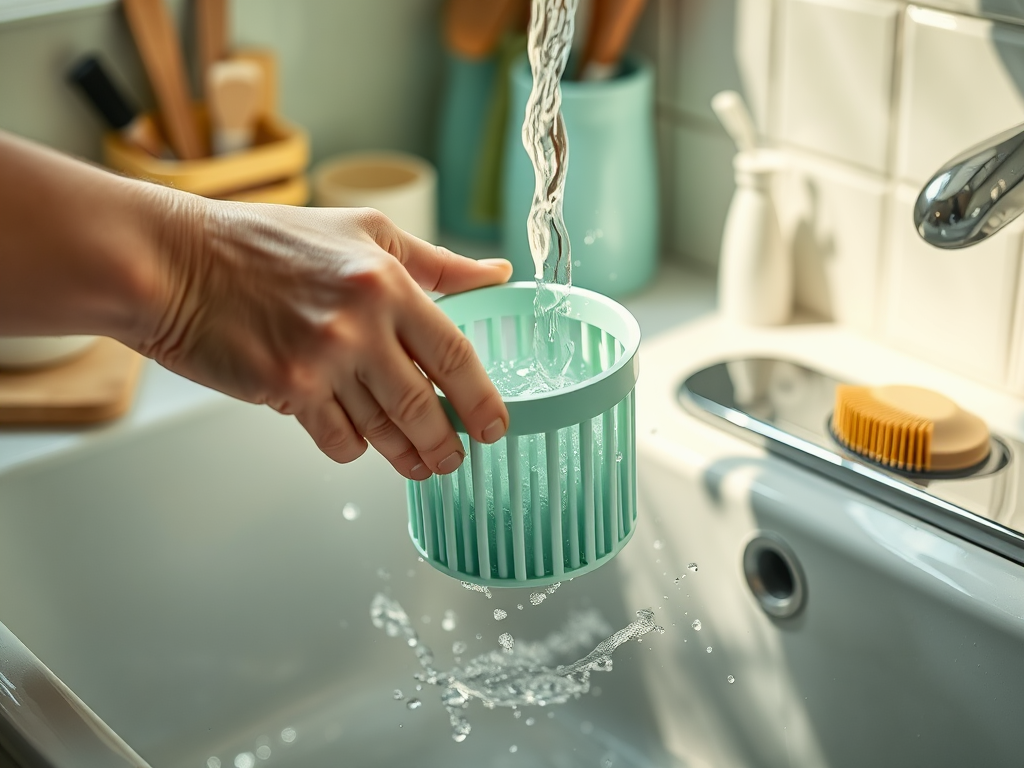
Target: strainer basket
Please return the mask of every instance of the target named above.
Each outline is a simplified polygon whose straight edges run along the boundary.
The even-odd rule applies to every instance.
[[[456,578],[489,587],[541,587],[591,571],[613,558],[631,537],[636,524],[635,439],[634,388],[638,374],[639,324],[625,308],[601,294],[573,287],[564,327],[575,348],[574,361],[586,374],[581,383],[546,393],[504,398],[511,419],[506,436],[491,446],[470,439],[450,403],[441,395],[442,404],[466,447],[466,460],[455,473],[408,482],[409,533],[421,556],[434,567]],[[469,339],[486,366],[533,356],[535,283],[519,282],[443,297],[438,304]]]

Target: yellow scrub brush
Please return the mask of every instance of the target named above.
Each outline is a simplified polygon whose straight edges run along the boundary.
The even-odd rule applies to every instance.
[[[927,389],[910,386],[884,386],[874,387],[839,385],[836,391],[836,402],[832,422],[833,435],[846,448],[871,460],[900,471],[919,473],[946,473],[963,471],[976,466],[986,459],[990,450],[989,430],[980,418],[962,409],[949,398]]]

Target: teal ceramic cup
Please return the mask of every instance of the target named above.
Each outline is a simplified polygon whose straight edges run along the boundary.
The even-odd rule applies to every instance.
[[[446,233],[481,240],[497,240],[499,235],[498,223],[474,216],[472,196],[479,163],[498,65],[495,57],[470,61],[450,52],[446,58],[446,79],[440,107],[437,153],[439,195],[439,216],[441,228]]]
[[[572,284],[617,298],[642,288],[651,280],[657,263],[659,230],[652,69],[647,63],[628,58],[618,78],[596,82],[562,82],[562,111],[568,138],[569,150],[564,202],[564,217],[572,249]],[[514,280],[533,280],[535,272],[528,244],[526,224],[534,190],[534,171],[522,143],[521,131],[532,80],[528,62],[524,59],[511,70],[511,106],[507,125],[502,192],[502,240],[506,257],[514,263]]]

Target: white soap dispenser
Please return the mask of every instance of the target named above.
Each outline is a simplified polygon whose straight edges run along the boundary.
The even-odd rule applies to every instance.
[[[720,255],[718,292],[720,313],[729,320],[750,325],[777,325],[785,323],[791,317],[793,298],[793,267],[791,255],[784,246],[771,191],[773,177],[784,165],[783,156],[777,151],[757,148],[753,124],[740,96],[732,91],[717,94],[711,105],[740,150],[733,160],[736,188],[726,219]]]

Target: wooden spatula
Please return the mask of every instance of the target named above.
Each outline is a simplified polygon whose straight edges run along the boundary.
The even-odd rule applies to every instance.
[[[132,33],[157,100],[165,135],[178,158],[184,160],[198,159],[205,154],[205,143],[196,123],[186,80],[184,64],[177,33],[163,0],[123,0],[123,4]]]
[[[612,78],[618,73],[620,61],[628,45],[637,21],[645,5],[645,0],[594,0],[589,32],[579,71],[581,80],[599,80]]]

